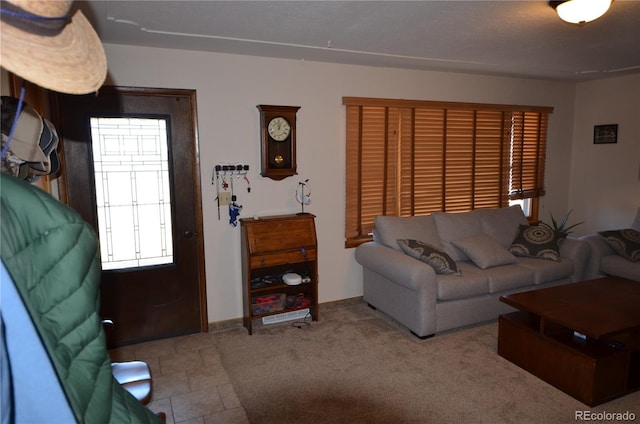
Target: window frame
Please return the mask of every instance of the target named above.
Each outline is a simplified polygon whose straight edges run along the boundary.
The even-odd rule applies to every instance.
[[[507,207],[510,199],[529,198],[531,207],[530,221],[536,223],[539,199],[544,193],[544,170],[549,117],[554,107],[352,97],[343,97],[343,103],[346,107],[346,190],[345,213],[345,247],[353,247],[372,239],[373,220],[376,215],[406,216],[425,215],[438,211],[461,212],[484,207]],[[438,191],[442,191],[442,204],[437,205]]]

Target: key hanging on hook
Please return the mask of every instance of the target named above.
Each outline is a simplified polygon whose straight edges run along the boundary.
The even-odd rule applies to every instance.
[[[218,214],[218,219],[219,221],[221,217],[220,214],[220,199],[219,178],[219,174],[221,169],[221,165],[215,165],[214,170],[214,174],[212,177],[212,183],[213,185],[215,180],[216,192],[216,198]]]

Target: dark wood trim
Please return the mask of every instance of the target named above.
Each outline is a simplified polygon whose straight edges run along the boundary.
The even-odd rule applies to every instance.
[[[209,327],[208,318],[206,282],[205,254],[204,243],[202,204],[201,178],[200,167],[200,158],[198,133],[198,122],[196,90],[188,90],[191,107],[191,116],[193,132],[192,136],[193,142],[193,153],[194,157],[193,166],[195,206],[195,215],[197,231],[200,237],[197,237],[198,243],[198,253],[200,266],[199,271],[199,288],[201,312],[201,332],[207,332]]]
[[[167,89],[161,88],[104,86],[100,88],[100,92],[137,96],[180,97],[189,99],[191,114],[190,118],[191,122],[193,146],[192,144],[193,166],[192,173],[194,186],[195,216],[197,247],[199,268],[198,275],[198,282],[200,301],[200,332],[207,332],[209,328],[207,304],[205,255],[203,229],[202,198],[200,164],[198,135],[197,99],[195,90],[183,89]],[[60,175],[59,194],[60,200],[67,204],[68,194],[65,172],[64,161],[61,159],[62,171]]]

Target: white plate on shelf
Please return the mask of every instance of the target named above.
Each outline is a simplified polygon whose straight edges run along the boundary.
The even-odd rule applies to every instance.
[[[282,276],[282,278],[283,282],[288,285],[297,285],[301,284],[302,280],[301,276],[299,274],[295,273],[287,273]]]

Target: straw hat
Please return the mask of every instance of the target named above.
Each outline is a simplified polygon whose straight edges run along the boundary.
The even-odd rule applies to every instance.
[[[86,17],[79,10],[71,16],[71,1],[23,0],[3,1],[1,3],[0,26],[0,65],[9,71],[44,88],[68,94],[85,94],[97,91],[106,78],[107,66],[105,53],[99,38]]]

